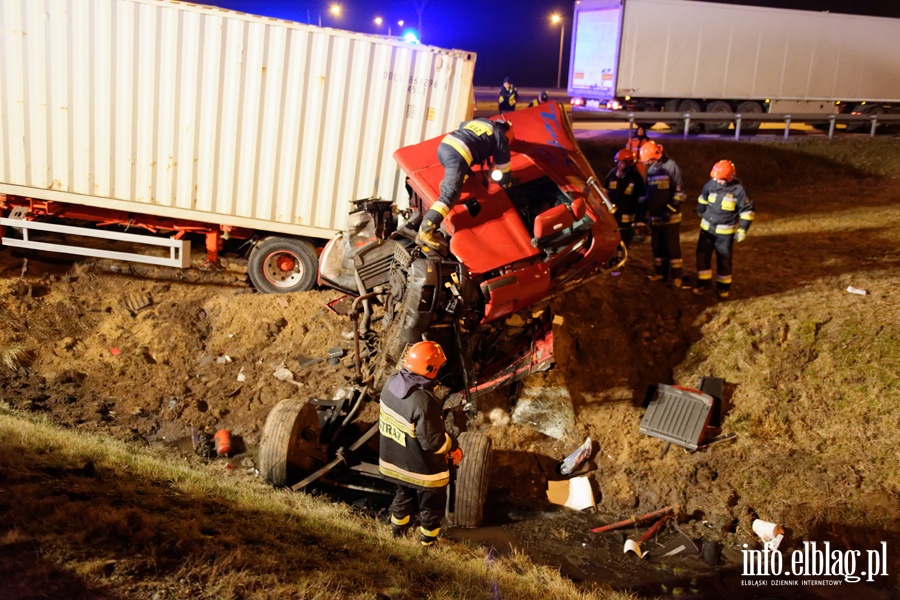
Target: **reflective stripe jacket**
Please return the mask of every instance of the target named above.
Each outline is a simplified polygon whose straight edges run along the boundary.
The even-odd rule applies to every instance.
[[[680,223],[682,218],[680,207],[685,197],[683,190],[682,174],[679,166],[672,160],[665,156],[661,159],[649,166],[647,173],[647,194],[641,210],[641,214],[646,214],[651,225],[662,225],[672,223]]]
[[[508,112],[516,110],[516,105],[518,90],[512,85],[508,90],[504,87],[500,88],[498,103],[498,108],[499,112]]]
[[[711,180],[705,184],[698,199],[697,212],[701,217],[701,229],[714,233],[725,235],[733,234],[739,229],[747,231],[752,223],[755,215],[753,204],[739,180],[734,179],[722,185],[715,180]]]
[[[629,166],[619,176],[617,168],[613,168],[606,177],[603,186],[607,191],[611,202],[617,207],[617,213],[620,217],[622,223],[629,223],[633,221],[638,208],[638,202],[645,193],[645,186],[643,178],[635,168]]]
[[[449,483],[449,469],[446,454],[456,448],[456,441],[445,431],[441,403],[424,387],[432,381],[404,370],[387,380],[380,397],[380,418],[379,422],[380,442],[379,470],[388,479],[400,484],[421,489],[444,487]]]
[[[507,139],[500,127],[495,127],[494,122],[488,119],[479,118],[462,124],[458,130],[446,135],[441,142],[451,146],[465,159],[468,165],[478,164],[493,158],[495,168],[506,174],[510,171],[510,152]]]

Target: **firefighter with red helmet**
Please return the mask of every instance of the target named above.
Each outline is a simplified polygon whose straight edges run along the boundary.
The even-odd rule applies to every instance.
[[[468,176],[472,165],[492,160],[494,170],[501,185],[508,185],[510,181],[510,145],[515,139],[512,125],[504,120],[494,120],[479,118],[461,124],[459,129],[446,135],[438,147],[437,158],[445,170],[440,186],[440,195],[438,199],[424,215],[415,242],[420,246],[427,246],[436,250],[443,244],[435,235],[443,220],[460,197],[463,184]]]
[[[726,299],[729,295],[732,279],[732,254],[734,242],[743,242],[755,216],[754,206],[745,189],[736,176],[736,168],[731,160],[721,160],[715,163],[710,173],[711,180],[705,184],[698,198],[697,212],[701,218],[700,229],[696,253],[697,267],[697,283],[693,290],[694,294],[701,295],[712,287],[712,256],[715,251],[716,258],[716,286],[719,299]]]
[[[629,247],[634,236],[633,226],[637,213],[639,200],[645,195],[645,186],[644,179],[635,167],[635,158],[633,152],[627,148],[623,148],[615,154],[614,159],[616,166],[607,175],[603,183],[603,187],[606,191],[610,201],[617,207],[614,215],[617,222],[622,240],[626,247]]]
[[[462,458],[462,453],[454,437],[447,433],[444,426],[442,404],[433,394],[437,373],[447,360],[440,345],[432,341],[421,341],[410,346],[402,359],[399,372],[388,379],[381,392],[379,428],[380,434],[379,470],[386,479],[396,484],[397,490],[390,507],[392,532],[395,537],[403,536],[410,527],[413,513],[419,513],[419,541],[424,546],[430,546],[437,540],[445,510],[451,465],[457,465]]]
[[[646,195],[642,203],[639,220],[648,222],[651,234],[651,247],[654,259],[654,273],[648,276],[649,281],[658,281],[668,279],[674,288],[682,288],[683,264],[680,242],[681,206],[685,199],[681,170],[677,163],[665,154],[663,146],[649,139],[640,148],[640,160],[647,165]]]

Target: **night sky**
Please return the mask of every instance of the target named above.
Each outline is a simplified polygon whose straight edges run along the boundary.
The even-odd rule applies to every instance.
[[[515,0],[505,3],[465,0],[426,0],[422,18],[422,42],[430,45],[472,51],[478,55],[475,72],[475,84],[481,86],[498,85],[507,74],[521,87],[552,88],[556,86],[560,39],[559,26],[550,24],[550,15],[556,12],[563,16],[566,28],[563,47],[562,88],[566,87],[573,1],[545,0]],[[400,18],[405,21],[404,29],[417,26],[415,4],[423,5],[423,0],[342,0],[342,15],[335,19],[328,11],[329,1],[275,0],[193,0],[199,3],[305,23],[317,24],[321,15],[322,25],[367,33],[387,33],[387,22],[392,23],[391,35],[397,35],[400,27],[395,24]],[[900,18],[900,0],[891,0],[722,0],[722,3],[741,4],[893,17]],[[373,23],[375,16],[381,16],[386,22],[380,29]]]

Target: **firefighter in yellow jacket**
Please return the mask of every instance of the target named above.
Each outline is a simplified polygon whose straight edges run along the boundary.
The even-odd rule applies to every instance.
[[[380,396],[380,445],[379,468],[384,478],[396,484],[397,490],[390,507],[392,532],[395,537],[403,536],[410,526],[413,513],[419,513],[419,541],[424,546],[430,546],[437,540],[445,510],[451,465],[457,465],[462,458],[462,452],[454,438],[444,428],[442,403],[433,396],[436,374],[447,360],[440,345],[431,341],[423,341],[412,345],[402,359],[400,371],[387,380]]]
[[[711,180],[705,184],[698,199],[697,211],[701,218],[700,231],[696,252],[697,268],[697,284],[692,293],[700,296],[712,287],[712,256],[714,251],[716,256],[716,286],[719,299],[726,299],[729,295],[732,279],[732,253],[734,242],[743,242],[755,216],[754,206],[742,184],[736,177],[736,168],[730,160],[721,160],[714,164],[710,174]]]
[[[435,234],[446,216],[460,198],[463,184],[471,171],[471,165],[492,161],[499,183],[505,187],[510,184],[510,145],[514,140],[514,131],[511,124],[502,119],[496,120],[478,118],[462,124],[459,129],[446,135],[438,147],[437,156],[440,163],[444,168],[444,175],[440,185],[440,197],[424,215],[415,242],[420,246],[427,246],[436,250],[440,248],[443,242]]]

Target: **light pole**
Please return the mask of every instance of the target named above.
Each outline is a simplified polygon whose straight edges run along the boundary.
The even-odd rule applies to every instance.
[[[341,8],[340,4],[333,4],[328,8],[331,15],[335,17],[339,17],[341,12]],[[322,17],[320,12],[317,20],[320,28],[322,25]]]
[[[550,21],[554,24],[559,24],[560,28],[560,36],[559,57],[558,66],[557,89],[561,88],[561,78],[562,60],[564,37],[564,32],[565,28],[563,18],[558,14],[553,14]]]

